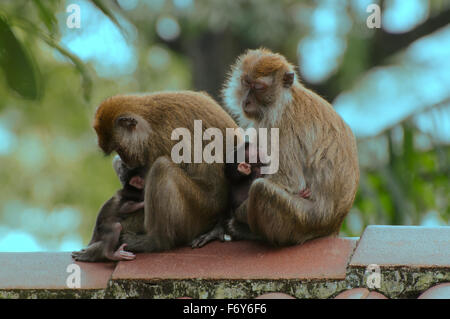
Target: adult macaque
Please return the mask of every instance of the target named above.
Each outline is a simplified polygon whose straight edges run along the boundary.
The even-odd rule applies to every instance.
[[[115,150],[128,168],[146,166],[150,168],[145,180],[145,219],[144,223],[145,235],[124,233],[122,239],[127,245],[126,249],[133,252],[147,252],[158,251],[189,243],[195,238],[213,227],[226,208],[227,194],[227,185],[223,170],[224,148],[215,149],[215,155],[222,159],[222,163],[195,163],[191,160],[198,155],[198,146],[194,145],[195,136],[200,132],[194,132],[194,120],[201,120],[202,130],[211,132],[215,129],[221,133],[220,138],[226,135],[226,128],[237,128],[235,122],[215,101],[205,94],[186,91],[170,93],[158,93],[140,96],[115,96],[104,101],[97,110],[94,122],[100,148],[108,155]],[[186,131],[192,138],[188,141],[183,140],[187,147],[182,150],[189,151],[188,157],[191,161],[178,163],[171,158],[172,149],[178,142],[173,136]],[[200,151],[205,149],[206,142],[203,138]],[[189,150],[193,150],[192,157]]]
[[[232,72],[224,90],[225,103],[230,112],[236,115],[242,127],[268,128],[279,128],[279,168],[277,173],[256,179],[250,187],[249,197],[235,212],[237,219],[241,222],[248,224],[252,232],[275,245],[299,244],[313,238],[338,233],[343,220],[352,206],[358,186],[359,176],[356,142],[350,129],[339,116],[328,102],[299,83],[293,66],[282,56],[265,49],[248,51],[240,57],[232,68]],[[309,199],[303,197],[301,190],[310,189]]]
[[[117,155],[113,162],[113,166],[122,184],[123,188],[116,192],[116,194],[103,205],[98,215],[91,240],[86,248],[72,253],[72,257],[78,261],[87,261],[92,262],[106,260],[118,261],[121,260],[131,260],[136,257],[133,253],[125,251],[126,244],[119,244],[121,232],[123,228],[122,224],[127,218],[132,218],[131,214],[143,214],[144,202],[144,180],[147,169],[143,167],[136,168],[131,170],[127,168]],[[143,229],[142,221],[137,220],[132,227],[128,221],[125,228],[129,231],[133,229]]]

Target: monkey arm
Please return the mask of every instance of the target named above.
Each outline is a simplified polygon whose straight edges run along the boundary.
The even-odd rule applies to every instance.
[[[281,245],[302,243],[307,240],[320,236],[329,235],[330,224],[331,220],[326,216],[332,216],[331,211],[331,206],[325,201],[321,200],[320,202],[308,200],[301,197],[296,194],[292,194],[277,184],[268,179],[261,178],[254,181],[250,189],[247,207],[247,222],[253,232],[260,235],[272,244]]]

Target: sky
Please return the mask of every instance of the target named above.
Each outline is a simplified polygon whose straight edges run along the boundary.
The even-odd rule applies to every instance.
[[[359,138],[375,136],[386,128],[413,114],[420,112],[429,105],[438,104],[450,98],[450,27],[446,27],[413,43],[395,63],[371,70],[349,91],[341,93],[332,104]],[[112,78],[124,75],[132,75],[137,67],[136,49],[132,45],[137,36],[137,31],[129,23],[118,17],[125,30],[126,36],[107,18],[87,1],[76,1],[80,4],[82,15],[82,28],[77,30],[62,28],[61,44],[86,62],[92,62],[99,76]],[[337,68],[346,49],[346,35],[353,26],[340,0],[316,1],[319,5],[310,18],[311,33],[298,42],[298,61],[302,77],[314,84],[327,79]],[[76,250],[82,247],[82,240],[70,231],[80,222],[80,213],[69,207],[49,213],[17,203],[11,203],[11,207],[5,207],[7,227],[0,227],[0,251],[43,251],[51,248],[41,246],[30,233],[43,222],[52,225],[51,230],[58,229],[58,236],[64,236],[59,244],[50,249],[62,251]],[[388,0],[386,9],[382,13],[382,27],[389,32],[400,33],[409,31],[428,17],[428,0]],[[450,143],[450,102],[446,107],[417,116],[415,120],[421,130],[446,143]],[[161,38],[169,40],[178,37],[181,31],[177,20],[169,15],[163,15],[157,21],[155,27],[157,33]],[[0,121],[0,156],[8,154],[16,143],[7,123]],[[149,51],[147,62],[157,68],[171,62],[166,50],[156,46]],[[349,0],[363,22],[367,16],[367,5],[378,1],[370,0]],[[137,4],[137,0],[118,0],[124,10],[133,10]],[[174,0],[174,4],[180,8],[192,7],[195,0]],[[164,0],[144,0],[153,9],[163,6]],[[443,224],[430,214],[422,222],[427,225]],[[61,13],[62,20],[66,17],[66,13]],[[31,220],[26,217],[31,215],[35,217]]]

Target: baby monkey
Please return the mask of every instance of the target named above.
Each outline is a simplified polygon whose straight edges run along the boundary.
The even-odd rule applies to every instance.
[[[235,147],[232,154],[233,162],[225,164],[225,176],[229,183],[229,198],[228,203],[229,207],[225,216],[223,216],[212,230],[200,236],[191,243],[192,248],[199,248],[214,240],[226,241],[235,240],[260,240],[261,238],[250,231],[248,225],[237,220],[236,215],[237,210],[248,197],[251,185],[255,179],[265,177],[261,172],[261,167],[268,164],[264,157],[262,152],[253,144],[246,142],[239,146]],[[305,188],[298,193],[299,197],[309,198],[311,194],[309,189]],[[244,147],[245,160],[242,162],[238,162],[238,154],[243,151]]]
[[[226,163],[225,168],[225,176],[228,181],[230,186],[229,201],[231,216],[232,218],[237,208],[247,199],[252,182],[257,178],[264,177],[261,173],[261,167],[264,165],[261,160],[262,155],[254,144],[246,142],[244,144],[235,148],[233,152],[233,163]],[[242,162],[238,162],[238,155],[241,147],[245,147],[245,160]],[[256,160],[256,162],[252,163],[251,162]]]
[[[72,252],[72,257],[77,261],[87,261],[92,262],[106,260],[116,261],[123,260],[131,260],[135,258],[134,254],[125,250],[126,244],[119,244],[122,227],[121,222],[128,218],[132,214],[144,208],[144,181],[147,168],[139,167],[131,170],[126,167],[117,155],[113,161],[113,166],[123,187],[110,199],[101,208],[97,218],[92,238],[87,247],[79,251]]]

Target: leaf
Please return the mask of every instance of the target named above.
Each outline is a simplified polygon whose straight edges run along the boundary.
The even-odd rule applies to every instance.
[[[82,84],[84,99],[89,102],[92,90],[92,80],[85,65],[78,57],[67,50],[60,46],[57,42],[50,38],[43,38],[46,43],[51,46],[57,50],[63,55],[70,59],[74,64],[76,68],[82,76]]]
[[[87,68],[85,65],[78,57],[59,45],[55,39],[41,31],[28,21],[23,19],[19,19],[15,18],[14,24],[19,26],[25,31],[38,37],[45,42],[50,46],[59,51],[63,55],[72,61],[78,71],[82,77],[82,85],[84,98],[86,101],[90,100],[92,89],[92,80]]]
[[[122,27],[116,18],[111,10],[104,4],[102,0],[91,0],[92,3],[108,17],[118,28],[122,32],[123,32],[123,28]]]
[[[40,19],[43,21],[50,33],[54,33],[57,21],[55,16],[54,13],[45,6],[44,5],[41,0],[33,0],[33,1],[37,8],[39,15]]]
[[[6,20],[3,16],[0,16],[0,68],[3,69],[8,86],[24,98],[34,100],[38,98],[38,89],[37,74],[29,57],[20,43],[12,31]]]

